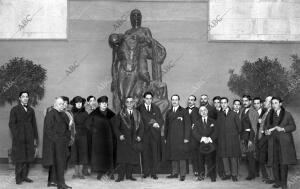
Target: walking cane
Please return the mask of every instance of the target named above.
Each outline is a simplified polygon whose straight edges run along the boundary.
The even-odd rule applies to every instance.
[[[139,153],[140,167],[140,173],[141,179],[143,182],[143,172],[142,161],[141,152]]]

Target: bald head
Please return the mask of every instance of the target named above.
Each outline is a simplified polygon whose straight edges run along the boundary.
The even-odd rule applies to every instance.
[[[204,106],[200,106],[199,111],[200,115],[203,117],[207,117],[208,113],[208,109]]]
[[[56,97],[54,103],[54,109],[56,109],[58,111],[62,111],[64,107],[64,101],[62,97]]]

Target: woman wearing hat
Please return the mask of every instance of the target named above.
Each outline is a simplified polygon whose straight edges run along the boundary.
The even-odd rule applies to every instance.
[[[76,132],[74,144],[73,144],[71,149],[73,162],[75,165],[75,173],[72,178],[78,178],[83,179],[85,178],[82,172],[83,166],[83,165],[87,163],[87,127],[86,125],[88,117],[88,113],[86,112],[84,107],[85,99],[79,96],[77,96],[72,99],[71,103],[73,106],[72,111],[74,119]]]
[[[111,119],[115,114],[108,107],[108,96],[103,96],[97,99],[99,107],[89,114],[90,115],[87,126],[92,134],[92,138],[91,167],[93,172],[97,172],[97,179],[100,180],[104,174],[110,174],[112,180],[113,179],[112,175],[113,165],[113,137],[112,130]]]

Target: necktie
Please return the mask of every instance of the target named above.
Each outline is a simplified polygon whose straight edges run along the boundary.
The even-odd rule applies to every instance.
[[[150,106],[148,104],[147,109],[149,113],[150,111]]]
[[[175,106],[173,109],[174,114],[176,111]]]
[[[203,118],[203,122],[206,126],[207,122],[206,118]]]
[[[27,105],[23,105],[24,108],[27,113]]]

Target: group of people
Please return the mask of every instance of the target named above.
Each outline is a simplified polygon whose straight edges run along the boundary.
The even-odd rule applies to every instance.
[[[131,96],[126,97],[121,111],[116,114],[108,108],[108,96],[102,96],[96,100],[95,96],[90,96],[86,99],[77,95],[70,102],[68,97],[63,96],[55,98],[54,105],[48,108],[45,113],[44,123],[42,163],[48,170],[48,186],[63,189],[72,188],[65,183],[64,173],[70,163],[74,165],[74,170],[73,178],[83,179],[92,173],[97,173],[97,179],[101,179],[105,175],[114,180],[114,173],[119,173],[116,182],[120,182],[125,179],[136,181],[132,174],[135,167],[139,167],[143,178],[151,177],[156,180],[160,161],[165,160],[171,162],[171,170],[167,178],[177,178],[181,181],[185,180],[189,160],[191,160],[194,174],[198,181],[202,181],[208,176],[214,183],[218,174],[222,181],[230,179],[234,182],[238,181],[239,163],[240,157],[245,157],[248,173],[247,180],[251,180],[262,175],[262,180],[276,188],[287,188],[288,165],[292,165],[297,163],[295,146],[292,133],[297,129],[292,115],[282,107],[282,100],[278,97],[267,97],[264,101],[257,97],[252,99],[249,95],[244,95],[241,100],[233,100],[233,108],[229,108],[229,98],[217,96],[213,98],[213,107],[209,104],[208,96],[204,94],[200,96],[200,108],[196,107],[197,98],[193,94],[188,97],[188,106],[184,109],[180,104],[180,97],[176,94],[171,96],[171,107],[163,117],[160,108],[152,102],[153,95],[150,91],[143,94],[143,103],[138,105]],[[11,109],[9,124],[12,136],[12,158],[15,164],[16,185],[25,182],[33,182],[28,176],[29,164],[33,162],[35,157],[35,148],[39,145],[37,127],[34,110],[28,104],[29,94],[26,90],[19,93],[20,103]]]

